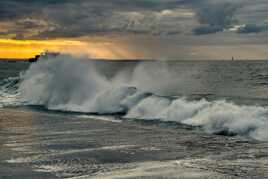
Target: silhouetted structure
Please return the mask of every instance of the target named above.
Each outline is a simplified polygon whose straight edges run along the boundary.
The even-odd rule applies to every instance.
[[[34,58],[30,58],[28,61],[31,63],[38,61],[41,55],[36,55]]]
[[[37,62],[39,60],[41,59],[39,58],[44,58],[55,57],[61,54],[57,52],[52,52],[46,51],[44,52],[39,55],[37,55],[33,58],[29,58],[28,60],[30,63]]]

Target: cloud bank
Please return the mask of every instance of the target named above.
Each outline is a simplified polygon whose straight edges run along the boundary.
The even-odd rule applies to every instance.
[[[196,28],[192,31],[196,34],[206,34],[220,32],[218,31],[223,31],[224,29],[229,27],[236,22],[236,20],[234,16],[236,11],[238,7],[236,4],[228,3],[214,3],[216,4],[208,5],[199,9],[197,15],[198,20],[201,25],[202,23],[202,26]]]
[[[89,1],[85,0],[60,0],[62,1],[50,0],[37,1],[35,0],[10,0],[0,2],[0,23],[6,23],[11,21],[12,25],[5,29],[5,32],[0,32],[0,35],[18,39],[29,38],[44,38],[67,37],[76,37],[99,33],[108,33],[119,32],[139,34],[166,35],[187,34],[193,32],[194,35],[200,35],[220,32],[239,24],[241,13],[240,9],[251,6],[252,2],[248,0],[237,0],[233,1],[227,0],[156,0],[133,0],[129,1],[121,0],[93,0]],[[248,25],[238,33],[245,33],[253,31],[262,32],[263,27]],[[266,3],[261,0],[257,0],[256,4],[260,5],[253,11],[261,13],[261,4]]]

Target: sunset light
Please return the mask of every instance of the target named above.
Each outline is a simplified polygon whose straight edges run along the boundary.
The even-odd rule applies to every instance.
[[[34,178],[41,179],[65,178],[102,179],[176,179],[215,179],[268,178],[268,22],[268,0],[0,0],[0,179]]]
[[[1,59],[25,59],[33,57],[47,50],[50,51],[60,52],[64,52],[66,49],[73,48],[81,47],[85,45],[84,43],[78,41],[64,40],[16,40],[4,39],[0,39],[0,55]]]

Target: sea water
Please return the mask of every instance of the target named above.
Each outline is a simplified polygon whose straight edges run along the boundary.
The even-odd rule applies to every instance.
[[[183,171],[187,164],[196,169],[183,174],[184,178],[226,177],[236,175],[243,178],[248,175],[254,177],[267,176],[266,162],[266,141],[268,141],[268,63],[264,61],[153,61],[97,61],[73,57],[66,55],[61,55],[50,59],[42,59],[36,63],[28,64],[24,62],[11,63],[5,62],[0,62],[0,89],[1,127],[4,131],[0,137],[9,137],[11,141],[5,141],[3,149],[16,150],[24,154],[17,156],[9,151],[15,158],[1,157],[8,163],[26,163],[37,172],[45,172],[50,174],[41,177],[48,177],[52,173],[59,177],[83,177],[95,176],[92,168],[96,167],[96,178],[99,174],[106,173],[105,178],[115,168],[120,173],[112,173],[119,178],[146,176],[166,177],[168,171],[158,172],[157,167],[163,168],[168,167],[174,178],[179,176],[176,172],[178,163],[182,163],[177,170]],[[137,168],[134,174],[124,175],[123,171],[129,173],[131,167]],[[67,159],[69,155],[80,159],[74,163]],[[217,168],[211,158],[218,158],[221,162]],[[222,167],[226,167],[221,174],[213,171]],[[224,158],[237,154],[242,156],[224,160]],[[152,145],[147,146],[143,136],[148,138]],[[100,139],[113,143],[108,145],[101,144]],[[201,151],[202,145],[206,150],[195,156],[194,152]],[[87,123],[89,118],[102,122]],[[166,138],[162,141],[156,141],[155,136]],[[114,158],[114,151],[121,153],[118,158]],[[230,165],[235,165],[237,169],[230,172]],[[165,163],[151,163],[149,162],[165,160]],[[147,166],[151,173],[140,169]],[[68,142],[68,136],[78,144]],[[148,127],[156,133],[145,132]],[[167,149],[172,151],[173,157],[167,154]],[[166,133],[177,131],[172,137]],[[54,142],[65,141],[59,146]],[[94,161],[91,166],[86,158]],[[47,161],[60,160],[51,164]],[[120,126],[117,133],[114,126]],[[208,167],[203,172],[202,165]],[[138,141],[133,142],[135,134]],[[120,151],[126,151],[125,157]],[[108,163],[106,158],[113,158]],[[112,138],[108,132],[117,137]],[[193,144],[187,149],[189,142]],[[140,130],[138,126],[145,126]],[[96,126],[90,130],[91,125]],[[214,146],[214,151],[209,147]],[[77,175],[73,170],[78,170]],[[29,173],[34,175],[38,173]]]

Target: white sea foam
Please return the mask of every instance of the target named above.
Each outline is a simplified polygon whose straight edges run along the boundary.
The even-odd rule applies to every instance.
[[[165,91],[169,85],[168,78],[170,74],[166,76],[164,74],[169,72],[162,70],[161,75],[157,76],[158,74],[151,75],[151,72],[141,74],[141,71],[147,70],[142,64],[137,67],[131,75],[129,72],[120,72],[114,77],[108,78],[95,68],[95,63],[89,60],[77,59],[66,55],[62,55],[54,58],[43,60],[31,65],[29,69],[22,75],[18,93],[24,101],[30,104],[37,105],[41,105],[53,110],[72,111],[102,114],[122,113],[122,118],[132,118],[150,120],[158,119],[164,121],[173,121],[193,126],[199,126],[209,133],[236,134],[249,137],[260,140],[268,140],[268,108],[259,106],[247,106],[237,105],[223,100],[213,101],[200,100],[196,101],[189,101],[184,98],[172,98],[157,96],[151,88],[159,88],[163,85]]]
[[[151,99],[147,99],[140,103],[128,112],[129,113],[125,116],[129,118],[148,119],[159,119],[165,121],[173,121],[193,126],[199,126],[203,128],[206,132],[211,133],[220,133],[228,135],[232,135],[237,134],[253,138],[260,140],[268,140],[268,131],[267,133],[268,125],[268,108],[261,107],[255,106],[240,106],[229,102],[223,101],[219,101],[209,102],[205,100],[197,101],[187,101],[183,99],[178,98],[169,105],[160,105],[156,102],[154,106],[153,105],[154,110],[149,109],[151,105],[152,107]]]

